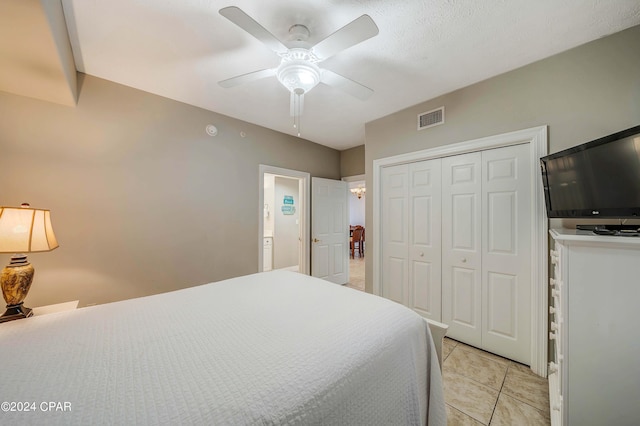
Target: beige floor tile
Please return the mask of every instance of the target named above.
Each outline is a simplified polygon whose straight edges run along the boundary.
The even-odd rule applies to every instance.
[[[511,397],[501,392],[490,424],[492,426],[511,426],[515,425],[530,426],[546,426],[550,425],[550,421],[549,414],[541,411],[525,403]]]
[[[505,365],[505,366],[509,365],[511,361],[505,358],[499,356],[479,349],[472,346],[467,345],[463,343],[459,342],[456,347],[466,351],[475,353],[479,355],[500,363]]]
[[[475,352],[463,350],[458,345],[446,359],[443,364],[444,370],[457,373],[494,389],[500,391],[507,372],[508,366],[485,356],[482,356]]]
[[[498,391],[489,387],[483,385],[471,379],[455,373],[446,370],[443,371],[444,381],[445,402],[462,412],[484,424],[488,424],[489,422],[498,397]]]
[[[443,340],[443,359],[446,360],[446,359],[450,354],[459,342],[446,337]]]
[[[514,369],[523,373],[532,375],[535,377],[539,377],[532,372],[530,367],[526,365],[513,361],[510,361],[509,367],[510,369]]]
[[[454,408],[447,404],[446,406],[447,418],[447,426],[483,426],[483,424],[469,416]]]
[[[357,257],[354,259],[350,259],[349,266],[349,281],[346,286],[352,288],[363,291],[365,291],[365,261],[364,257]]]
[[[528,404],[544,412],[548,415],[549,411],[549,402],[548,383],[547,379],[539,377],[529,370],[518,364],[513,363],[509,368],[503,385],[502,392],[510,396]]]

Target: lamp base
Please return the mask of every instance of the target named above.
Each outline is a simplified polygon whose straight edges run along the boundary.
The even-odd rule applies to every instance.
[[[32,310],[23,306],[23,302],[28,292],[32,282],[34,273],[34,269],[28,261],[25,254],[15,254],[11,259],[11,263],[3,269],[0,278],[0,285],[6,304],[7,310],[0,318],[0,323],[29,317],[33,315]]]
[[[23,306],[23,303],[15,305],[7,305],[7,309],[4,314],[0,318],[0,323],[6,322],[10,321],[29,317],[33,315],[32,309]]]

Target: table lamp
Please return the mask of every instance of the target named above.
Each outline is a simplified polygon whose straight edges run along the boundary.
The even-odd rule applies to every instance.
[[[33,209],[26,202],[19,207],[0,207],[0,253],[13,253],[10,262],[2,271],[0,278],[0,284],[4,298],[7,303],[7,310],[0,318],[0,323],[31,316],[32,310],[23,306],[23,302],[29,291],[34,276],[34,268],[28,261],[25,253],[49,251],[59,247],[52,228],[49,210]]]

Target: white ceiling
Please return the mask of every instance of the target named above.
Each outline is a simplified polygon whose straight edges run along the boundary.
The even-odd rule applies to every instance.
[[[305,24],[311,32],[309,43],[314,44],[362,14],[369,14],[379,27],[379,35],[329,58],[320,65],[374,89],[376,94],[364,102],[331,87],[320,84],[305,96],[305,109],[302,119],[302,138],[341,150],[363,144],[365,123],[427,100],[632,26],[640,24],[640,0],[272,0],[62,0],[76,66],[79,71],[289,134],[295,134],[289,114],[289,92],[273,77],[225,90],[216,82],[241,74],[278,65],[280,58],[260,42],[220,15],[217,10],[227,6],[238,6],[287,45],[288,28],[294,24]]]

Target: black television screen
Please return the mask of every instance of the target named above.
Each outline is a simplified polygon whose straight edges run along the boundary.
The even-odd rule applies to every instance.
[[[549,218],[640,218],[640,125],[632,128],[556,153],[540,158],[547,213]]]

